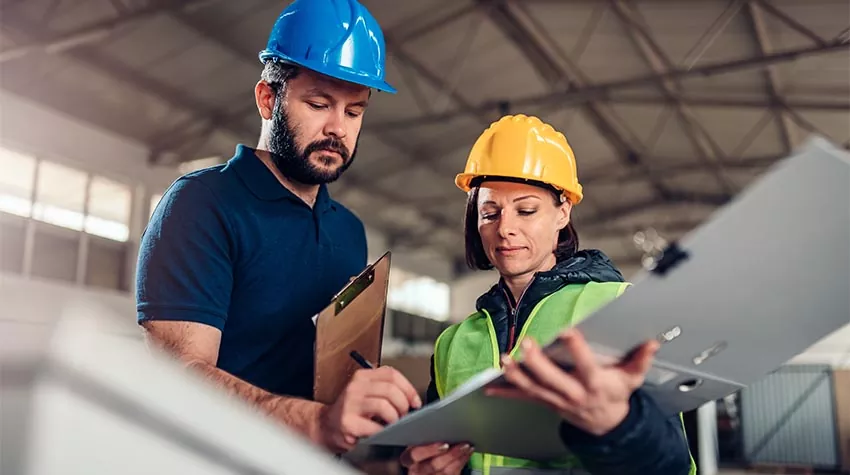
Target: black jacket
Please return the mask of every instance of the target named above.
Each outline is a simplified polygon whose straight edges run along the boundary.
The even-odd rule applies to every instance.
[[[595,475],[686,475],[690,472],[691,459],[687,442],[679,417],[665,418],[653,401],[644,391],[638,390],[633,395],[630,401],[631,408],[628,416],[620,425],[604,436],[595,436],[566,423],[562,424],[561,435],[564,442],[581,461],[585,468]],[[623,282],[623,276],[601,251],[587,250],[579,252],[573,257],[556,265],[551,271],[538,273],[521,298],[518,306],[512,315],[511,308],[516,306],[510,294],[501,282],[495,285],[486,293],[478,298],[476,305],[477,310],[485,309],[491,314],[501,354],[507,352],[511,321],[516,321],[515,335],[519,334],[532,309],[546,296],[569,284],[579,284],[591,282]],[[426,404],[439,399],[434,379],[433,355],[431,361],[431,380],[426,397]]]

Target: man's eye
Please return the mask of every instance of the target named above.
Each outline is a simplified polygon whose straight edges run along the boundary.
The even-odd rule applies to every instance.
[[[327,108],[328,107],[324,104],[316,103],[312,102],[308,102],[308,105],[312,108],[316,110],[319,110]]]

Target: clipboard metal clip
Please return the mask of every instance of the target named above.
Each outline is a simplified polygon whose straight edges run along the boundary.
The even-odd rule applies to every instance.
[[[334,298],[334,315],[338,315],[348,304],[354,300],[367,288],[374,282],[375,276],[375,269],[371,265],[368,269],[352,281],[337,294]]]
[[[635,244],[643,253],[641,260],[642,267],[647,270],[662,276],[666,274],[689,256],[688,252],[681,248],[676,241],[670,242],[658,234],[655,229],[650,227],[643,231],[638,231],[633,238]]]

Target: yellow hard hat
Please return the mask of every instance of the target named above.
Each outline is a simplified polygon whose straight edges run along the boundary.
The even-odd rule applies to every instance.
[[[473,180],[478,177],[509,178],[541,182],[552,186],[565,193],[571,203],[578,204],[583,196],[582,187],[578,181],[575,156],[564,135],[536,117],[519,114],[506,116],[495,122],[479,137],[470,151],[464,172],[456,176],[455,183],[462,190],[467,192],[471,189]]]

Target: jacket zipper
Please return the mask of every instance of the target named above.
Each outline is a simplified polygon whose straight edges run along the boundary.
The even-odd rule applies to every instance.
[[[524,290],[517,302],[515,308],[513,305],[508,291],[503,288],[503,292],[507,300],[509,309],[509,320],[508,339],[506,353],[512,351],[515,343],[517,322],[517,315],[520,304],[525,294],[532,284],[533,279]]]

